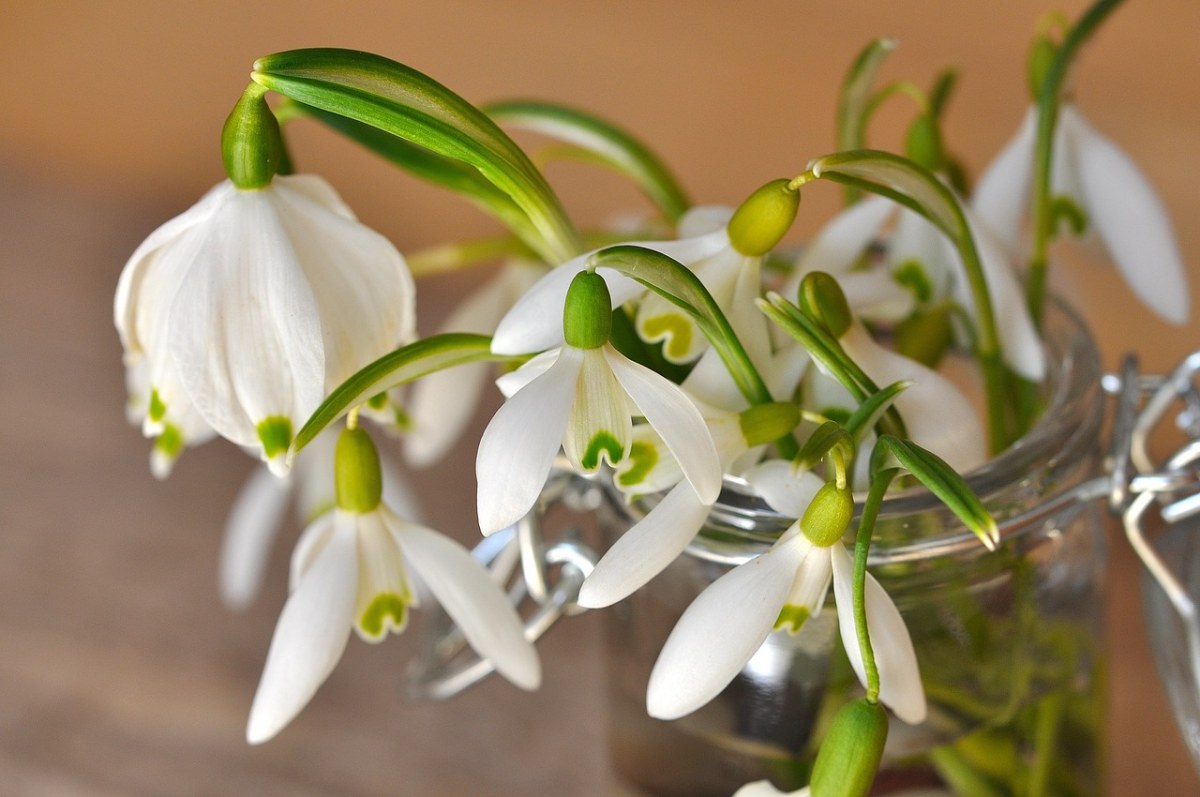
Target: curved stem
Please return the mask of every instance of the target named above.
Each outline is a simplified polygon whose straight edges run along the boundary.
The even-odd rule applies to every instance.
[[[866,570],[870,544],[879,510],[889,486],[899,471],[889,468],[873,475],[856,534],[854,564],[853,607],[857,636],[862,656],[867,684],[867,700],[877,703],[880,690],[879,674],[868,630],[865,600]]]

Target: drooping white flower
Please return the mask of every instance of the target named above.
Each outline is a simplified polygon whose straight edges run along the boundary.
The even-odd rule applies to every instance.
[[[861,682],[866,681],[852,608],[853,562],[841,541],[825,547],[814,544],[800,529],[799,520],[764,553],[730,570],[710,585],[688,607],[669,636],[652,670],[647,693],[647,710],[652,717],[668,720],[685,716],[712,700],[728,685],[775,629],[798,631],[807,619],[822,609],[831,580],[837,597],[839,627],[847,656]],[[868,630],[880,676],[880,700],[908,724],[923,722],[927,708],[913,647],[905,625],[889,596],[868,572],[865,596]],[[777,461],[763,464],[751,480],[774,508],[789,516],[800,517],[824,482],[808,473],[792,471],[790,464]]]
[[[335,508],[334,455],[337,431],[331,428],[316,437],[296,460],[293,470],[283,478],[276,478],[265,465],[257,467],[247,479],[236,497],[228,515],[221,545],[218,573],[219,592],[223,602],[229,609],[240,610],[248,606],[259,593],[270,552],[291,502],[295,516],[307,526]],[[406,482],[382,453],[381,466],[384,478],[382,499],[402,517],[416,520],[420,516],[415,499]]]
[[[157,229],[133,254],[120,276],[113,312],[128,362],[145,358],[149,381],[148,432],[161,434],[160,420],[180,417],[177,406],[190,406],[214,431],[239,445],[255,449],[279,472],[292,434],[332,388],[362,366],[414,335],[413,282],[402,257],[386,239],[360,224],[328,184],[314,176],[280,176],[261,189],[240,190],[227,180],[210,191],[197,205]]]
[[[410,391],[406,405],[410,427],[403,438],[405,458],[410,465],[422,468],[438,461],[460,436],[479,404],[491,367],[485,363],[476,363],[435,372],[417,381]],[[444,321],[438,332],[466,332],[491,335],[502,317],[545,271],[543,267],[514,259],[503,265],[496,276],[463,300]]]
[[[537,653],[524,636],[522,625],[501,589],[484,567],[457,543],[437,532],[400,518],[381,501],[378,462],[368,436],[361,430],[344,431],[338,445],[338,508],[320,517],[305,531],[293,554],[291,572],[292,592],[280,615],[248,721],[247,740],[254,745],[271,739],[302,710],[339,661],[352,628],[367,642],[381,642],[389,632],[403,631],[409,609],[417,605],[419,586],[433,595],[459,627],[468,643],[510,681],[525,689],[536,689],[541,679]]]
[[[481,530],[488,535],[515,523],[534,506],[561,445],[571,464],[582,472],[595,472],[604,461],[616,466],[631,451],[633,415],[644,417],[661,436],[682,466],[684,475],[701,501],[714,502],[721,486],[721,469],[716,450],[700,413],[679,387],[655,372],[624,357],[607,342],[612,306],[605,280],[590,271],[572,277],[571,292],[559,307],[559,327],[566,327],[565,344],[526,363],[507,384],[513,392],[485,429],[477,453],[478,509]]]
[[[885,282],[899,278],[922,283],[922,291],[935,298],[950,295],[975,319],[975,303],[958,250],[945,235],[926,219],[884,197],[869,197],[850,207],[826,226],[799,264],[785,295],[792,299],[802,276],[817,269],[835,275],[843,286],[851,307],[864,318],[885,321],[898,321],[905,306],[894,291],[888,289]],[[1007,254],[992,234],[967,211],[967,221],[974,239],[991,301],[1003,358],[1018,373],[1031,381],[1041,381],[1045,370],[1044,352]],[[886,240],[885,270],[851,271],[873,242]],[[895,217],[892,235],[885,238],[885,226]]]
[[[1100,237],[1126,282],[1142,302],[1164,319],[1177,325],[1185,322],[1189,312],[1189,297],[1183,264],[1169,217],[1155,189],[1128,156],[1087,122],[1075,106],[1067,102],[1060,107],[1052,150],[1051,193],[1071,200],[1085,214],[1088,227]],[[1030,108],[1014,138],[983,173],[971,201],[979,218],[1000,237],[1009,250],[1019,255],[1026,252],[1024,223],[1031,200],[1038,109]]]

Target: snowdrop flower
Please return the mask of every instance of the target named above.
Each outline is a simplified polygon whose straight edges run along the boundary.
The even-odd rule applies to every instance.
[[[280,615],[248,721],[247,740],[254,745],[271,739],[298,714],[338,663],[352,628],[367,642],[381,642],[390,631],[398,633],[405,627],[409,609],[418,604],[418,582],[442,604],[472,647],[495,665],[497,670],[520,688],[535,689],[540,683],[540,667],[535,650],[524,637],[522,625],[503,592],[487,572],[465,549],[439,533],[399,518],[383,501],[379,463],[372,441],[362,429],[344,430],[337,446],[337,508],[308,526],[292,557],[292,592]]]
[[[277,473],[282,473],[294,429],[309,416],[329,390],[364,365],[414,335],[414,284],[402,257],[386,239],[362,225],[329,185],[316,176],[274,176],[270,158],[238,158],[238,144],[268,148],[278,128],[261,97],[243,98],[228,121],[223,142],[230,179],[213,188],[194,207],[158,228],[135,251],[120,274],[113,315],[128,361],[144,357],[148,364],[150,392],[147,432],[162,435],[161,419],[180,418],[179,406],[190,406],[219,435],[241,446],[257,449]],[[238,139],[238,123],[247,120],[264,141]]]
[[[837,531],[835,539],[811,539],[798,520],[766,552],[736,567],[715,581],[687,608],[667,640],[651,672],[647,695],[648,714],[665,721],[685,716],[712,700],[729,684],[773,630],[799,631],[808,618],[820,611],[832,580],[838,606],[839,629],[847,656],[861,683],[866,681],[853,611],[853,563]],[[901,616],[883,588],[868,573],[865,597],[868,627],[880,678],[880,700],[905,722],[916,725],[925,719],[926,705],[913,646]],[[746,476],[772,507],[786,516],[803,518],[813,501],[824,502],[821,493],[831,487],[807,471],[795,472],[789,462],[774,461],[763,464]]]
[[[1111,141],[1094,129],[1071,103],[1062,104],[1054,133],[1051,183],[1053,195],[1068,197],[1086,216],[1088,227],[1096,232],[1131,289],[1148,307],[1170,323],[1184,324],[1190,311],[1183,263],[1167,212],[1156,191],[1134,163]],[[1029,109],[1014,139],[1004,148],[980,178],[972,203],[976,213],[1014,254],[1023,252],[1021,224],[1028,210],[1032,188],[1037,109]]]
[[[415,467],[425,467],[441,459],[459,437],[471,419],[483,393],[491,367],[484,362],[434,372],[417,381],[411,391],[406,406],[410,426],[403,439],[406,462]],[[492,334],[503,316],[546,270],[541,265],[512,259],[502,266],[496,276],[463,300],[445,320],[438,331]]]
[[[647,424],[634,425],[629,454],[617,465],[614,483],[628,498],[670,490],[644,517],[623,533],[602,557],[581,587],[578,604],[590,608],[602,608],[623,599],[649,581],[679,556],[704,523],[713,502],[703,502],[685,478],[680,464],[659,435]],[[797,406],[787,402],[757,406],[739,414],[699,405],[715,446],[724,473],[741,473],[746,463],[758,459],[765,444],[792,432],[800,418]]]
[[[572,465],[584,472],[595,472],[604,461],[616,466],[629,454],[632,441],[632,415],[642,415],[666,441],[699,499],[712,504],[721,488],[721,469],[716,450],[700,413],[683,392],[666,378],[620,355],[608,342],[613,303],[605,280],[593,271],[576,274],[559,310],[564,345],[526,363],[518,372],[519,386],[491,420],[480,441],[476,464],[479,523],[484,534],[491,534],[516,522],[534,506],[561,445]]]
[[[950,295],[974,318],[974,302],[959,254],[949,239],[928,220],[884,197],[869,197],[855,204],[836,217],[822,230],[799,264],[784,294],[791,298],[802,277],[817,269],[834,275],[844,284],[851,307],[864,318],[888,322],[902,319],[906,304],[885,282],[897,279],[917,286],[922,299]],[[967,220],[974,238],[992,303],[1004,359],[1020,375],[1032,381],[1040,381],[1046,371],[1042,346],[1004,247],[967,212]],[[885,227],[895,218],[892,235],[887,238],[886,264],[890,277],[879,271],[851,272],[873,241],[883,240]]]
[[[246,609],[259,593],[271,548],[281,526],[290,500],[296,516],[307,526],[335,508],[334,453],[338,432],[331,427],[314,439],[296,461],[293,470],[282,479],[275,477],[265,465],[256,468],[247,479],[236,497],[228,515],[221,545],[218,573],[219,594],[227,608],[237,610]],[[407,484],[382,454],[383,501],[401,517],[417,519],[419,515],[416,502]]]

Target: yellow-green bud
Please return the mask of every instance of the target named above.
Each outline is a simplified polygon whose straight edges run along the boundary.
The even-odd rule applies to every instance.
[[[798,301],[804,312],[823,326],[836,338],[840,338],[848,329],[852,321],[852,316],[845,295],[836,279],[827,273],[816,271],[805,275],[799,287]]]
[[[563,325],[565,342],[572,347],[582,349],[595,349],[608,342],[612,323],[611,297],[605,280],[595,272],[583,271],[576,275],[569,287],[564,305]]]
[[[818,491],[807,508],[800,522],[801,531],[815,546],[828,547],[837,543],[841,540],[853,519],[854,503],[851,491],[845,487],[840,488],[833,482],[827,482]]]
[[[382,494],[382,479],[378,453],[368,433],[360,428],[347,428],[340,434],[335,453],[335,482],[336,504],[338,508],[359,514],[371,512],[379,506]]]
[[[905,151],[908,158],[928,170],[937,171],[941,169],[944,159],[940,133],[936,120],[928,114],[921,114],[914,121],[907,132]]]
[[[252,83],[243,94],[224,123],[221,139],[222,155],[226,172],[233,184],[244,191],[267,187],[286,159],[282,138],[278,122],[265,100],[265,89]]]
[[[905,356],[931,368],[935,368],[953,341],[953,331],[949,309],[945,307],[935,307],[931,309],[919,311],[898,325],[895,331],[894,342],[896,350]]]
[[[1042,86],[1057,55],[1058,47],[1046,34],[1035,37],[1031,45],[1027,61],[1027,74],[1031,96],[1035,102],[1040,98]]]
[[[791,402],[770,402],[753,406],[742,412],[739,417],[739,424],[744,438],[748,446],[752,447],[769,443],[791,433],[799,423],[801,416],[799,407]]]
[[[738,207],[728,225],[728,233],[732,247],[742,255],[755,257],[765,255],[774,248],[789,230],[796,216],[800,202],[800,191],[788,188],[788,179],[779,179],[770,182],[758,189]]]
[[[888,733],[888,715],[884,708],[863,698],[847,704],[838,711],[822,744],[815,761],[810,785],[812,797],[867,797],[879,767]]]

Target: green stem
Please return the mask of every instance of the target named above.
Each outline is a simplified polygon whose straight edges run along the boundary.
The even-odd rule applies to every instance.
[[[879,510],[889,486],[899,471],[893,469],[886,469],[875,474],[872,478],[856,534],[854,565],[853,608],[857,635],[867,683],[867,700],[877,703],[880,689],[879,675],[868,630],[865,601],[866,571],[870,544]]]
[[[1028,797],[1047,797],[1050,793],[1050,783],[1053,765],[1056,758],[1058,733],[1065,706],[1065,695],[1061,692],[1055,692],[1042,699],[1037,706],[1034,733],[1034,759],[1031,765],[1028,792]]]
[[[1034,323],[1041,329],[1044,313],[1048,265],[1048,247],[1054,232],[1054,216],[1051,198],[1051,179],[1054,135],[1063,85],[1070,65],[1080,47],[1122,0],[1098,0],[1083,16],[1066,36],[1040,88],[1038,99],[1038,122],[1035,142],[1034,165],[1034,184],[1031,210],[1033,233],[1032,249],[1028,269],[1027,299]]]

